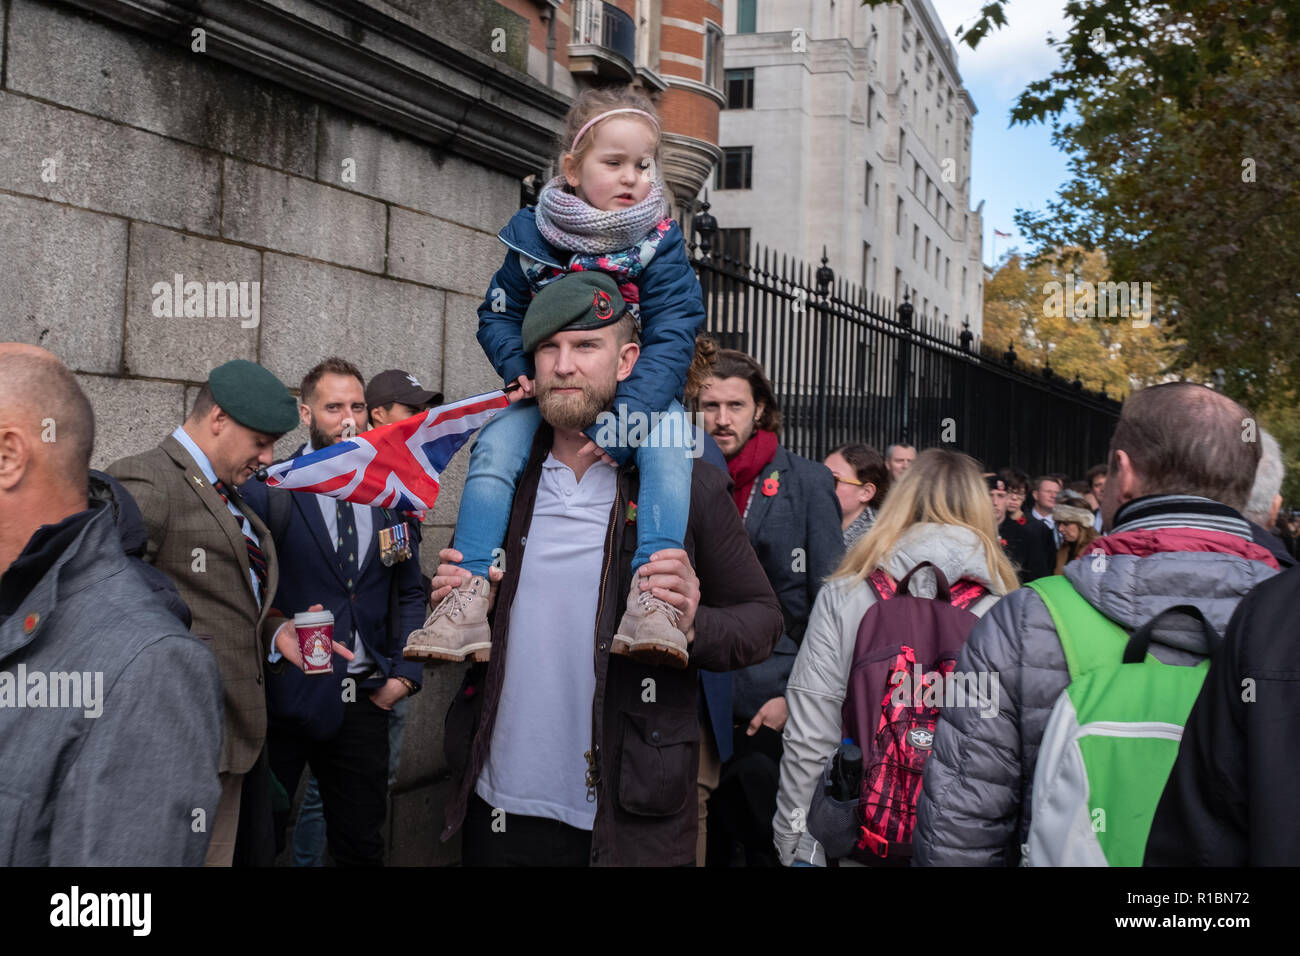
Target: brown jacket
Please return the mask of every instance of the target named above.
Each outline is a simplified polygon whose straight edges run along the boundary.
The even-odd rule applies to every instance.
[[[593,707],[593,746],[588,785],[594,788],[597,806],[590,862],[594,865],[690,865],[696,853],[698,748],[701,734],[697,667],[717,671],[736,670],[767,658],[782,632],[782,611],[754,552],[730,494],[728,476],[716,466],[697,460],[694,465],[690,511],[684,546],[700,580],[701,596],[688,668],[681,670],[643,664],[608,652],[632,584],[631,563],[636,544],[635,526],[626,521],[627,503],[637,496],[636,472],[628,464],[619,469],[618,491],[611,513],[593,643],[596,685]],[[468,802],[488,755],[508,651],[508,622],[544,459],[551,447],[552,431],[545,423],[538,430],[529,461],[515,495],[506,542],[506,573],[495,600],[491,662],[471,668],[447,715],[445,747],[457,784],[446,812],[445,842],[463,823]],[[654,702],[643,701],[644,679],[655,680]]]
[[[128,490],[140,507],[149,535],[146,560],[170,576],[193,615],[192,632],[207,642],[217,661],[223,685],[224,731],[220,769],[221,773],[246,773],[262,751],[266,733],[264,663],[274,622],[268,622],[269,601],[278,584],[278,563],[269,530],[240,498],[234,499],[252,524],[267,562],[268,581],[260,610],[252,588],[246,543],[238,525],[193,458],[174,437],[168,436],[159,447],[115,462],[106,470]]]

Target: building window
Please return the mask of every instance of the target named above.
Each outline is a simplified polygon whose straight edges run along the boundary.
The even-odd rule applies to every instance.
[[[902,298],[902,292],[903,286],[901,273],[901,269],[895,268],[894,293],[894,301],[895,305],[901,304]]]
[[[865,177],[864,200],[864,204],[869,206],[871,203],[871,192],[873,184],[873,167],[869,162],[865,162]]]
[[[718,27],[710,23],[705,24],[705,47],[704,82],[709,86],[718,90],[723,90],[723,33]]]
[[[928,274],[929,269],[931,245],[931,241],[928,235],[925,239],[924,252],[924,263],[923,267]]]
[[[875,99],[875,92],[873,88],[868,88],[867,101],[867,127],[871,129],[873,122],[874,109]]]
[[[733,69],[725,71],[725,88],[727,100],[726,109],[753,109],[753,91],[754,71],[751,67],[746,69]]]
[[[715,189],[752,189],[752,146],[723,148],[723,159],[715,173]]]
[[[870,257],[871,247],[869,243],[863,241],[861,267],[861,284],[864,288],[868,287],[870,278]]]
[[[913,230],[913,236],[912,253],[914,261],[916,260],[919,249],[919,243],[920,235],[918,226],[914,225]]]
[[[901,228],[903,222],[904,210],[904,202],[902,198],[898,198],[896,208],[896,235],[902,236]]]
[[[944,284],[946,290],[950,285],[950,266],[951,262],[950,258],[945,257],[944,264]]]
[[[738,4],[736,34],[756,33],[756,6],[757,0],[739,0]]]
[[[750,263],[750,228],[725,228],[719,230],[718,251],[721,255],[737,262]]]

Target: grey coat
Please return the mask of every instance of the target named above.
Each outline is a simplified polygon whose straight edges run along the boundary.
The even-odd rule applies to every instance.
[[[204,860],[219,794],[218,769],[221,750],[222,705],[220,676],[212,653],[185,630],[124,556],[110,505],[98,499],[89,504],[93,514],[0,628],[0,669],[14,683],[21,672],[32,687],[33,674],[89,674],[74,706],[0,707],[0,865],[55,866],[120,865],[200,865]]]
[[[860,622],[878,598],[870,583],[854,579],[838,578],[827,583],[819,593],[785,693],[789,716],[784,730],[777,809],[773,822],[774,841],[781,861],[787,865],[797,860],[824,866],[824,854],[805,826],[813,795],[826,761],[842,740],[842,710]],[[963,527],[925,523],[912,526],[903,534],[887,560],[885,570],[897,581],[925,560],[940,568],[950,585],[965,577],[978,581],[991,591],[969,607],[972,613],[982,617],[1000,599],[1002,588],[987,565],[985,549],[977,534]],[[934,573],[928,567],[917,572],[910,590],[914,595],[933,598],[936,590]]]
[[[1031,792],[1037,753],[1050,711],[1070,680],[1064,654],[1045,605],[1035,591],[1021,588],[1000,601],[973,629],[956,668],[961,671],[986,671],[1000,675],[1000,713],[983,719],[975,708],[952,708],[941,713],[932,753],[925,768],[914,841],[913,865],[997,866],[1018,864],[1030,823]],[[1140,557],[1131,555],[1085,556],[1066,565],[1065,576],[1088,602],[1130,633],[1167,608],[1179,604],[1195,604],[1221,636],[1239,600],[1256,585],[1277,572],[1263,562],[1227,554],[1200,552],[1169,552]],[[1198,623],[1184,615],[1168,615],[1156,625],[1150,650],[1156,658],[1170,664],[1193,664],[1211,652]]]

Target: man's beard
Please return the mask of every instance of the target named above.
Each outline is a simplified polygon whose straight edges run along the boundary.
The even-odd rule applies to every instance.
[[[330,447],[337,442],[335,438],[319,430],[313,415],[309,428],[309,436],[312,448],[319,450]]]
[[[557,379],[538,389],[538,403],[543,419],[555,429],[571,431],[582,431],[594,424],[598,415],[611,407],[616,391],[616,383],[612,382],[605,386],[577,381]],[[583,389],[580,394],[557,394],[554,389],[570,387]]]

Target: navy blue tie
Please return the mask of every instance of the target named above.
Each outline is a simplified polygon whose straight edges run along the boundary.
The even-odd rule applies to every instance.
[[[336,540],[336,555],[345,580],[350,590],[354,588],[358,570],[358,541],[352,503],[342,500],[336,500],[337,531]]]

